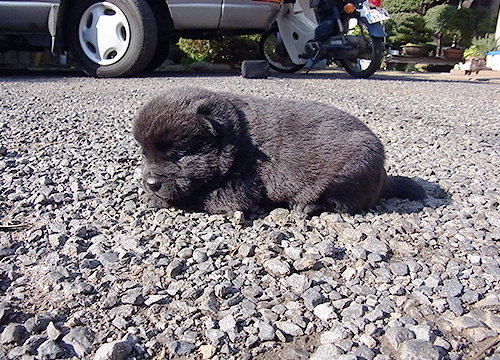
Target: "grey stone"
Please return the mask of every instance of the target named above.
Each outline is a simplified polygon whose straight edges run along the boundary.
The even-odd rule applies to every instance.
[[[390,264],[390,268],[394,275],[399,276],[404,276],[408,274],[409,272],[409,268],[407,264],[402,262],[395,262]]]
[[[289,265],[285,262],[280,260],[277,258],[273,258],[268,260],[264,263],[264,267],[268,272],[274,276],[276,276],[280,277],[288,275],[290,273],[290,269]]]
[[[317,261],[313,256],[309,255],[304,255],[304,256],[298,259],[293,262],[293,266],[295,270],[300,271],[310,270],[311,269],[316,265]]]
[[[375,309],[365,315],[365,319],[366,319],[370,322],[374,322],[383,318],[384,318],[384,314],[382,310],[379,308],[375,308]]]
[[[183,341],[174,341],[168,344],[168,349],[171,354],[182,356],[186,356],[190,354],[195,350],[196,346],[193,344],[189,342]]]
[[[174,278],[182,272],[183,266],[183,262],[177,259],[173,259],[168,265],[166,269],[166,275],[171,278]]]
[[[221,330],[227,333],[231,332],[236,330],[236,321],[233,316],[234,315],[229,315],[219,321],[219,326]]]
[[[423,340],[409,340],[402,343],[400,351],[400,359],[411,360],[439,360],[442,358],[438,350],[431,342]]]
[[[144,299],[142,295],[142,289],[140,288],[134,288],[132,289],[127,291],[120,299],[123,304],[141,305],[144,303]]]
[[[207,256],[206,252],[199,249],[195,249],[193,252],[193,259],[196,263],[200,263],[204,262],[208,260],[208,256]]]
[[[479,299],[479,293],[476,291],[472,290],[470,291],[466,291],[461,297],[462,301],[466,303],[467,304],[472,304],[476,303]]]
[[[442,282],[440,274],[436,273],[432,273],[425,281],[425,285],[433,289],[440,285],[441,285]]]
[[[319,291],[314,288],[309,288],[309,289],[305,291],[302,295],[303,301],[304,299],[304,304],[309,311],[314,311],[314,308],[318,305],[326,301],[326,299]]]
[[[415,339],[415,334],[407,328],[400,326],[396,326],[394,327],[390,327],[386,330],[384,335],[388,345],[394,349],[394,350],[398,350],[400,348],[401,344],[409,340]]]
[[[310,355],[309,352],[303,349],[295,348],[287,348],[282,351],[281,355],[281,359],[286,360],[308,360]]]
[[[81,357],[84,357],[91,352],[92,348],[93,335],[90,330],[86,327],[76,327],[70,330],[70,332],[63,337],[62,340],[65,343],[71,346],[77,355]]]
[[[343,351],[338,347],[332,344],[326,344],[324,345],[320,345],[316,350],[310,357],[309,360],[338,360],[343,353]]]
[[[44,331],[49,323],[51,322],[53,318],[50,314],[44,313],[42,314],[38,314],[31,318],[26,321],[24,325],[27,331],[30,333],[36,332],[37,333]],[[66,269],[62,270],[66,273],[64,277],[69,277],[69,271],[68,273]]]
[[[356,259],[365,260],[367,259],[367,253],[365,249],[361,246],[360,245],[356,245],[351,248],[351,252],[352,256]]]
[[[248,257],[253,256],[255,252],[255,248],[256,248],[254,244],[244,243],[242,244],[241,244],[238,250],[238,254],[239,256],[244,258]]]
[[[316,246],[319,250],[319,254],[320,253],[322,257],[331,257],[336,256],[339,252],[339,251],[334,245],[331,241],[326,240],[324,241],[319,242],[321,243],[316,244]]]
[[[351,353],[347,354],[339,355],[338,360],[358,360],[359,358],[355,354]]]
[[[259,329],[258,335],[260,340],[263,341],[273,341],[276,335],[274,328],[268,323],[264,322],[260,322],[258,326],[258,331]]]
[[[463,308],[461,299],[456,297],[448,297],[447,299],[448,305],[450,309],[456,316],[460,316],[463,315],[464,311],[464,308]]]
[[[96,352],[94,356],[94,360],[122,360],[126,358],[130,354],[132,350],[132,346],[128,343],[124,341],[113,341],[115,342],[108,343],[100,346]]]
[[[433,341],[432,337],[432,333],[430,325],[426,323],[425,323],[409,327],[414,334],[416,339],[421,340],[429,341],[429,342]]]
[[[23,345],[25,352],[26,352],[33,355],[37,354],[37,350],[40,345],[46,341],[47,341],[47,337],[44,335],[35,335],[31,336],[25,341]]]
[[[290,288],[295,294],[300,295],[301,295],[310,288],[311,282],[311,280],[305,275],[297,274],[295,273],[285,278],[286,283],[290,286]]]
[[[328,303],[324,303],[318,305],[314,307],[313,313],[320,319],[326,322],[333,318],[336,318],[337,316],[332,305]]]
[[[23,346],[17,346],[13,348],[7,353],[7,358],[10,359],[16,359],[26,354]],[[31,358],[31,354],[26,356],[30,356]]]
[[[442,294],[446,297],[454,297],[458,296],[462,293],[463,287],[462,283],[457,279],[451,279],[443,281],[443,285],[442,290],[441,289]]]
[[[273,221],[274,222],[280,225],[284,225],[287,223],[290,212],[289,210],[282,208],[275,208],[277,209],[273,209],[270,213],[269,216]]]
[[[183,248],[185,249],[181,249],[177,254],[177,256],[181,259],[187,259],[192,257],[193,255],[193,250],[189,248]]]
[[[365,305],[357,303],[358,302],[352,302],[349,306],[342,311],[340,315],[344,318],[347,319],[360,318],[364,316],[367,310],[367,308]]]
[[[40,345],[37,350],[37,359],[45,360],[48,359],[57,359],[62,357],[65,353],[64,349],[54,340],[48,340],[40,344]]]
[[[207,329],[205,332],[206,337],[209,339],[212,345],[217,346],[226,335],[222,330],[211,328],[213,329]]]
[[[295,336],[299,336],[303,335],[303,331],[301,327],[297,325],[290,321],[277,321],[275,324],[276,327],[284,333],[290,335]]]
[[[4,329],[2,333],[1,340],[0,342],[3,344],[13,344],[11,343],[21,344],[27,335],[27,333],[24,325],[12,323],[7,325]]]
[[[109,253],[105,253],[101,254],[98,258],[98,260],[104,267],[108,267],[112,264],[115,263],[119,260],[119,256],[118,253],[114,252],[107,252]]]
[[[58,340],[62,334],[60,330],[56,327],[52,321],[47,325],[46,332],[49,340]]]
[[[388,244],[380,240],[373,236],[369,236],[362,242],[361,246],[362,245],[364,249],[371,253],[378,253],[383,256],[386,256],[389,250]]]
[[[360,346],[352,350],[352,353],[358,357],[359,358],[365,359],[368,360],[373,360],[375,356],[375,352],[371,349],[365,345],[360,345]]]
[[[232,295],[233,287],[231,283],[232,282],[227,281],[222,283],[215,285],[214,289],[215,295],[219,298],[226,298]]]

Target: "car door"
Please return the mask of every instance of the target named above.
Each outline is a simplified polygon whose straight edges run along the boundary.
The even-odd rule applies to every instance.
[[[221,14],[222,0],[168,0],[168,4],[174,25],[175,29],[178,30],[217,29],[219,24]]]
[[[5,34],[48,34],[48,16],[51,6],[59,3],[59,0],[29,1],[23,0],[6,1],[0,0],[0,33]]]
[[[281,0],[223,0],[221,18],[219,28],[227,30],[237,29],[240,30],[255,30],[262,31],[267,30],[275,19],[280,9],[281,4]]]

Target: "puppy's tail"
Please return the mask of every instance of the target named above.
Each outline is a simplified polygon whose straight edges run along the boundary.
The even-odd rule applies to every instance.
[[[418,184],[413,180],[407,177],[399,176],[387,176],[386,181],[386,186],[382,192],[380,197],[386,199],[394,197],[401,198],[405,198],[411,200],[421,200],[427,197],[427,194],[424,188]]]

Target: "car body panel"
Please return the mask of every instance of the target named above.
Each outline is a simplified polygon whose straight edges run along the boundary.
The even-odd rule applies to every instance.
[[[48,0],[44,1],[0,1],[0,33],[5,34],[48,34],[48,16],[51,6],[60,2],[57,0]]]
[[[197,29],[217,29],[221,14],[222,0],[170,0],[167,1],[170,13],[176,30]]]
[[[278,2],[264,1],[234,0],[223,0],[221,18],[219,25],[219,29],[229,30],[234,29],[253,29],[268,30],[270,26],[277,16],[281,6]]]
[[[226,33],[233,34],[252,34],[268,30],[279,12],[281,5],[277,0],[152,0],[166,3],[171,19],[165,19],[173,24],[166,30],[172,37],[181,36],[200,38],[209,38]],[[14,0],[6,1],[0,0],[0,49],[7,49],[17,42],[9,40],[12,36],[22,37],[34,46],[51,47],[53,53],[62,53],[67,50],[68,46],[65,42],[64,29],[66,25],[65,21],[69,10],[75,0],[43,0],[39,1],[31,0]]]

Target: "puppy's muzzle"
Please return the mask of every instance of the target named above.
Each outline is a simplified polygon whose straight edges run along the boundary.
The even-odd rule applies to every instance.
[[[147,177],[145,180],[146,183],[149,188],[154,192],[156,192],[160,190],[162,186],[162,185],[161,181],[154,177]]]

